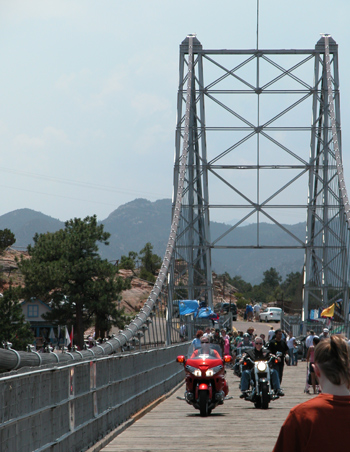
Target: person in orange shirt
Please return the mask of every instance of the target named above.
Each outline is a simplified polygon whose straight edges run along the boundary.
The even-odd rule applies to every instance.
[[[334,335],[329,338],[319,342],[315,348],[314,361],[314,369],[323,393],[307,401],[292,408],[281,429],[276,443],[273,452],[310,452],[348,450],[349,446],[350,392],[350,365],[348,344],[342,336]]]

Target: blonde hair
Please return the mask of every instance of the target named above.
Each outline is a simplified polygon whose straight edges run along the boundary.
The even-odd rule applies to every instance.
[[[337,335],[333,335],[319,342],[315,348],[314,360],[329,381],[336,385],[346,384],[346,385],[350,390],[350,370],[349,347],[343,336]]]

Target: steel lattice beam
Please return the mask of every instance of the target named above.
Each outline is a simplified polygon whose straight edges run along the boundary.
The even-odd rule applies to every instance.
[[[190,119],[190,140],[180,222],[170,274],[170,303],[177,298],[200,298],[212,306],[211,253],[212,249],[305,249],[304,282],[304,312],[311,306],[325,306],[336,296],[348,301],[348,229],[346,224],[337,166],[339,162],[334,151],[327,87],[325,40],[323,36],[313,49],[289,50],[205,50],[196,38],[193,45],[193,71]],[[184,88],[187,80],[188,52],[188,38],[180,46],[179,82],[174,174],[174,193],[176,193],[184,126]],[[328,47],[331,58],[328,64],[332,72],[335,123],[338,131],[338,155],[341,153],[338,60],[338,45],[330,38]],[[231,210],[236,222],[217,237],[211,237],[209,219],[212,211]],[[277,225],[293,243],[262,243],[259,226],[263,220]],[[281,212],[290,216],[289,224],[293,224],[295,211],[303,211],[307,219],[306,240],[296,237],[281,220]],[[234,244],[228,243],[237,228],[248,221],[255,221],[256,233],[250,244]],[[314,115],[311,124],[300,113],[305,111]],[[247,175],[247,183],[240,182],[242,175]],[[244,103],[255,106],[249,109]]]

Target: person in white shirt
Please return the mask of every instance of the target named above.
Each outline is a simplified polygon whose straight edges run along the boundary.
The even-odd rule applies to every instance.
[[[259,303],[256,303],[253,308],[254,316],[256,321],[260,320],[259,319],[259,316],[261,308]]]
[[[268,342],[270,342],[275,334],[275,332],[272,326],[271,327],[271,328],[268,333]]]
[[[295,357],[294,350],[296,344],[295,342],[295,338],[291,332],[287,341],[287,345],[289,350],[289,365],[296,365],[295,361]]]
[[[305,341],[305,345],[307,349],[312,345],[313,345],[313,339],[315,335],[315,333],[312,329],[310,332],[310,335],[308,335]]]

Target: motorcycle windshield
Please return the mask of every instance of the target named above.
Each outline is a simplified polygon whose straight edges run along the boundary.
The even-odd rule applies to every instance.
[[[187,358],[196,359],[202,359],[200,360],[207,359],[205,360],[212,359],[222,359],[222,353],[221,348],[219,345],[210,343],[202,343],[201,345],[196,347],[192,343],[190,346],[188,350]]]

